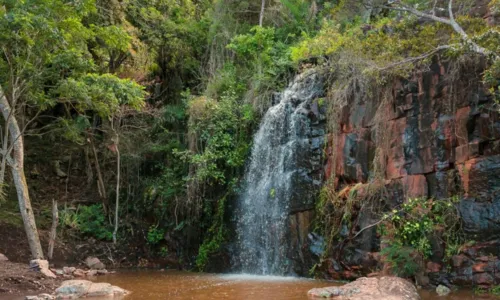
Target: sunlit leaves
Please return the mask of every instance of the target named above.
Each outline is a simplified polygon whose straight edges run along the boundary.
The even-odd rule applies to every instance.
[[[188,157],[191,164],[198,166],[196,177],[203,180],[214,181],[223,184],[227,182],[228,178],[226,173],[232,169],[236,169],[243,166],[250,147],[249,136],[246,130],[253,121],[252,107],[248,105],[242,105],[231,91],[227,91],[218,102],[204,97],[195,98],[190,102],[189,107],[190,122],[189,123],[190,131],[197,135],[203,148],[199,153],[192,153]]]
[[[122,79],[110,74],[96,75],[98,74],[89,74],[77,79],[73,78],[69,78],[61,83],[54,94],[67,102],[70,103],[82,113],[88,110],[94,110],[102,117],[110,117],[116,112],[121,105],[127,105],[134,109],[141,109],[144,104],[144,98],[145,94],[142,87],[133,81],[126,79]]]

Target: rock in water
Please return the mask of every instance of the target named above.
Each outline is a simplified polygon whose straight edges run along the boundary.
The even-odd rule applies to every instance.
[[[8,258],[4,255],[0,253],[0,262],[7,261],[8,261]]]
[[[86,275],[85,271],[84,271],[80,269],[76,269],[73,273],[73,276],[78,277],[85,277]]]
[[[86,261],[85,259],[85,264],[91,269],[99,270],[107,268],[105,266],[98,258],[94,257],[87,257]]]
[[[71,297],[77,298],[84,297],[87,293],[90,287],[93,283],[89,281],[85,280],[67,280],[69,281],[64,281],[60,287],[56,289],[55,293],[57,297],[66,297],[70,299],[71,299]]]
[[[31,260],[30,263],[30,269],[37,271],[38,271],[48,278],[56,278],[56,276],[49,268],[49,264],[47,260],[37,259],[35,260]]]
[[[72,275],[73,273],[74,271],[75,273],[76,269],[75,267],[63,267],[63,270],[64,274],[68,275]]]
[[[440,296],[444,296],[448,295],[451,291],[449,288],[443,285],[438,285],[436,289],[436,293]]]
[[[336,300],[419,300],[420,298],[414,285],[408,281],[404,279],[396,277],[391,277],[369,278],[364,277],[343,286],[338,287],[316,288],[309,291],[308,296],[315,298],[333,298]]]
[[[69,281],[64,281],[60,287],[56,289],[55,294],[57,299],[76,299],[80,298],[101,297],[120,297],[129,294],[130,292],[119,287],[112,285],[108,283],[92,283],[91,281],[83,280],[67,280]]]

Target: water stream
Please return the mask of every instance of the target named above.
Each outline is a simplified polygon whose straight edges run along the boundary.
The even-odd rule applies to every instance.
[[[313,72],[307,72],[296,77],[287,89],[278,95],[279,103],[270,108],[265,115],[258,131],[254,137],[253,146],[249,165],[246,172],[243,190],[240,196],[237,217],[237,227],[239,251],[235,258],[235,263],[243,273],[258,274],[286,274],[289,267],[286,243],[287,228],[286,224],[289,212],[290,200],[294,191],[294,178],[301,171],[297,166],[300,150],[310,146],[307,137],[310,127],[306,106],[313,99],[322,93],[322,85],[318,74]]]

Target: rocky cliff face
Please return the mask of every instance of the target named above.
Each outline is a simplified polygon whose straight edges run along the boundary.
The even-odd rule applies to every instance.
[[[451,272],[445,269],[442,261],[444,256],[442,243],[436,240],[433,244],[433,255],[427,266],[426,273],[434,283],[449,283],[464,285],[490,285],[500,283],[500,239],[500,192],[500,123],[498,107],[480,81],[482,68],[480,62],[462,65],[443,63],[436,60],[426,72],[418,72],[409,80],[396,80],[384,91],[367,99],[359,99],[343,107],[339,117],[333,121],[336,129],[327,138],[325,175],[339,193],[357,185],[359,203],[373,201],[372,186],[383,187],[386,194],[380,200],[385,209],[390,209],[413,197],[429,197],[440,199],[455,196],[461,197],[458,207],[467,239],[475,241],[474,247],[464,248],[452,260]],[[376,230],[373,228],[365,231],[345,248],[337,259],[331,258],[327,269],[330,276],[336,278],[353,278],[377,269],[380,245]],[[376,217],[367,209],[360,208],[355,231],[377,221]]]
[[[380,251],[383,246],[375,227],[365,230],[353,239],[347,239],[360,230],[380,220],[380,215],[373,212],[374,206],[389,212],[409,199],[418,197],[438,199],[460,197],[457,205],[466,239],[474,242],[465,246],[447,262],[443,262],[445,246],[438,236],[432,241],[433,255],[425,264],[425,272],[419,275],[422,283],[468,285],[492,285],[500,283],[500,121],[497,104],[481,82],[482,62],[478,61],[459,64],[444,63],[436,59],[427,71],[417,72],[410,78],[397,80],[364,97],[355,97],[338,111],[327,110],[329,98],[321,95],[304,103],[302,113],[308,126],[302,137],[309,146],[300,148],[295,154],[297,170],[302,171],[293,181],[293,191],[288,209],[287,252],[288,272],[305,276],[322,255],[324,238],[313,233],[316,205],[319,198],[320,181],[345,204],[355,188],[358,205],[353,216],[352,228],[342,227],[339,233],[341,242],[335,246],[338,251],[323,264],[327,277],[338,279],[353,279],[370,273],[384,271]],[[332,129],[326,134],[327,122]]]

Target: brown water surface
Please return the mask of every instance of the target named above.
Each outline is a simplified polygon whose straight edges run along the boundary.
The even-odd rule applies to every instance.
[[[308,300],[307,291],[312,288],[339,285],[340,283],[299,278],[245,275],[220,275],[170,271],[130,271],[98,277],[96,281],[103,282],[108,282],[134,292],[124,300],[158,300],[162,299],[183,300],[195,299],[200,300],[270,300],[279,299],[294,300]],[[475,296],[472,291],[464,291],[456,292],[446,297],[438,297],[435,292],[421,291],[422,300],[429,300],[433,299],[446,300],[497,299],[499,298]]]
[[[95,282],[107,282],[131,291],[131,294],[123,298],[123,300],[162,300],[166,299],[173,300],[248,300],[308,300],[307,291],[312,288],[338,285],[342,283],[300,278],[265,276],[243,275],[228,275],[208,274],[173,271],[145,270],[143,271],[121,271],[117,273],[95,278]],[[477,296],[470,290],[455,292],[445,297],[438,297],[435,292],[420,290],[421,300],[448,300],[499,299],[491,296]],[[4,297],[0,295],[0,299],[17,300],[25,299],[19,296]],[[97,300],[102,299],[90,298]]]

